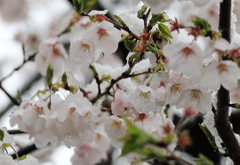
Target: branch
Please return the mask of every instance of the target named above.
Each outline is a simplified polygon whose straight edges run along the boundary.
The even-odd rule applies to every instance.
[[[230,100],[229,95],[229,91],[225,89],[225,88],[221,86],[220,89],[217,94],[217,109],[215,119],[215,123],[217,131],[223,142],[226,148],[230,158],[232,159],[235,165],[240,165],[240,149],[239,144],[230,125],[229,118],[228,120],[229,106],[228,107]],[[220,12],[219,29],[222,30],[222,37],[230,42],[231,40],[230,32],[231,24],[231,0],[223,0],[223,1],[220,5]]]
[[[103,96],[106,95],[110,94],[110,91],[111,89],[116,83],[122,79],[130,77],[134,77],[130,75],[132,69],[140,60],[143,54],[144,53],[138,53],[138,56],[136,57],[134,61],[128,69],[128,70],[121,74],[123,75],[120,76],[116,79],[112,79],[110,84],[103,93],[99,94],[93,99],[91,101],[92,105],[93,104],[99,99]]]
[[[22,64],[18,67],[14,69],[11,73],[0,80],[0,89],[2,89],[2,90],[9,98],[12,102],[14,104],[18,106],[20,105],[19,101],[10,95],[5,89],[4,87],[3,89],[2,83],[5,79],[9,78],[14,72],[20,70],[18,69],[22,68],[25,63],[29,61],[33,61],[34,58],[36,54],[34,54],[30,56],[28,57],[30,58],[26,59],[24,57],[24,60]],[[24,52],[24,49],[23,50]]]

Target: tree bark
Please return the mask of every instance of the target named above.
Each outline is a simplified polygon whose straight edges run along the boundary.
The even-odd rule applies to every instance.
[[[236,165],[240,165],[240,147],[238,142],[230,125],[228,114],[229,114],[229,106],[228,106],[230,99],[229,95],[229,91],[225,89],[225,88],[221,86],[217,94],[217,109],[215,117],[215,123],[217,131],[223,142],[226,148],[227,152],[227,153],[234,163]],[[222,32],[222,37],[230,42],[231,42],[231,14],[232,10],[231,7],[232,1],[230,0],[223,0],[223,1],[220,5],[219,31],[220,29]],[[227,61],[227,58],[223,59]]]

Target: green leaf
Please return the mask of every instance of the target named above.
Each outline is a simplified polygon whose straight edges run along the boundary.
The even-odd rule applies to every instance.
[[[159,52],[159,50],[156,45],[153,46],[148,43],[146,45],[147,50],[153,52],[151,53],[158,54]]]
[[[208,22],[208,21],[199,17],[195,16],[193,20],[192,21],[195,26],[196,27],[200,29],[201,31],[205,31],[206,32],[211,30],[211,26]]]
[[[197,165],[214,165],[212,161],[210,161],[207,157],[202,154],[199,154],[199,158],[196,158],[195,161]]]
[[[28,155],[29,155],[31,154],[27,154],[22,156],[17,160],[25,160],[26,159]]]
[[[206,126],[207,125],[203,125],[199,124],[199,126],[207,137],[209,142],[216,151],[218,148],[216,144],[214,136],[213,136]]]
[[[98,74],[95,67],[93,65],[89,65],[89,69],[91,69],[94,75],[98,75]]]
[[[87,13],[92,9],[95,4],[96,4],[97,0],[73,0],[73,2],[75,9],[78,13]]]
[[[18,88],[17,93],[17,99],[21,101],[22,101],[22,94],[20,90]]]
[[[117,19],[120,24],[124,27],[128,27],[127,26],[123,20],[118,16],[117,15],[113,15],[113,17]]]
[[[147,7],[146,6],[142,6],[140,10],[139,9],[137,17],[141,19],[142,18],[143,18],[145,11],[146,13]]]
[[[52,84],[53,73],[54,71],[53,66],[50,64],[49,64],[47,69],[46,76],[46,80],[47,86],[51,86]]]
[[[240,104],[238,102],[235,106],[235,108],[240,109]]]
[[[152,144],[156,143],[155,139],[151,136],[147,134],[142,130],[140,129],[132,123],[129,119],[125,118],[125,120],[127,127],[127,134],[123,137],[120,140],[124,142],[124,147],[123,145],[121,156],[127,155],[129,153],[133,152],[138,151],[144,148],[146,144]]]
[[[92,11],[93,6],[96,4],[97,0],[82,0],[83,4],[83,12],[88,13],[91,9]]]
[[[78,88],[73,86],[70,86],[69,89],[69,91],[73,94],[77,93],[78,92]]]
[[[83,5],[82,0],[73,0],[73,4],[75,8],[75,9],[78,13],[82,13],[83,11]]]
[[[105,76],[107,75],[103,75],[101,79],[101,81],[106,81],[108,82],[113,78],[109,75]]]
[[[62,83],[65,85],[66,84],[68,84],[68,77],[66,73],[67,72],[64,72],[61,78],[62,79]]]
[[[150,21],[149,20],[149,25],[152,27],[158,22],[164,23],[162,22],[167,22],[170,21],[165,18],[165,11],[164,13],[156,14],[152,14],[152,17]]]
[[[4,137],[4,132],[1,128],[0,130],[0,141],[3,141]]]
[[[129,58],[129,62],[130,60],[131,62],[137,57],[137,53],[132,54]]]
[[[134,51],[134,47],[136,46],[137,41],[135,40],[125,40],[124,43],[125,47],[130,51],[132,51],[130,52]]]
[[[166,157],[165,154],[159,151],[155,150],[152,148],[146,148],[142,149],[137,149],[135,152],[141,155],[142,157],[136,160],[134,163],[135,164],[142,162],[147,161],[151,159],[156,159],[165,160]]]
[[[159,29],[163,34],[164,35],[172,39],[173,38],[167,26],[163,24],[160,24],[159,22],[158,27]]]

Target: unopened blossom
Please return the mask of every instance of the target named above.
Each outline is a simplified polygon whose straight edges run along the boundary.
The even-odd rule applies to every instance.
[[[199,72],[202,67],[202,61],[204,57],[204,55],[200,48],[194,43],[190,44],[182,43],[177,43],[173,44],[170,44],[163,47],[163,53],[169,60],[167,64],[168,67],[176,72],[181,73],[188,75],[194,75]]]
[[[240,79],[240,70],[236,63],[228,60],[224,61],[214,61],[212,62],[207,66],[203,69],[203,75],[201,83],[203,87],[208,88],[212,90],[217,91],[221,85],[228,90],[231,90],[237,88],[238,84],[238,80]]]

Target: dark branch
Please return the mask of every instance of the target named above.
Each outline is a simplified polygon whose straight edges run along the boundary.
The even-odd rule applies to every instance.
[[[216,128],[226,148],[230,158],[232,159],[235,165],[240,165],[240,149],[239,144],[230,125],[229,118],[228,119],[229,109],[229,104],[230,100],[229,95],[229,91],[225,89],[225,88],[221,86],[220,89],[217,94],[217,109],[215,118],[215,122]],[[222,30],[222,37],[230,42],[231,40],[231,33],[230,35],[231,29],[231,0],[224,0],[220,5],[220,12],[219,29]]]

